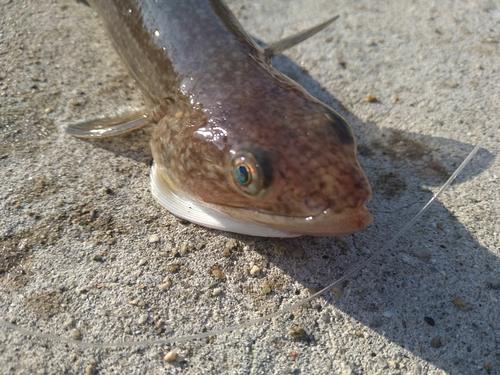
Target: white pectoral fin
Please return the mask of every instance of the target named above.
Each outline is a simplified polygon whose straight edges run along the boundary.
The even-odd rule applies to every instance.
[[[202,203],[191,199],[185,195],[177,194],[173,191],[165,180],[161,168],[154,163],[151,172],[151,181],[152,193],[155,199],[165,208],[174,215],[181,218],[202,226],[214,229],[248,235],[264,237],[297,237],[298,235],[277,230],[249,222],[245,222],[238,220],[218,211],[211,207]]]
[[[100,138],[120,135],[135,130],[151,123],[151,121],[146,117],[142,111],[125,114],[114,118],[104,118],[88,120],[70,124],[67,125],[65,129],[67,133],[78,138]]]

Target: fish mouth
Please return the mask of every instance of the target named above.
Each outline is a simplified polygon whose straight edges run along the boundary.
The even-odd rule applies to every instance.
[[[225,231],[248,235],[264,237],[295,237],[303,235],[326,236],[341,236],[351,234],[364,228],[372,223],[372,216],[365,205],[365,199],[359,199],[356,206],[345,208],[338,212],[332,209],[327,209],[315,216],[303,217],[293,217],[259,212],[249,208],[234,207],[227,205],[215,205],[196,200],[176,188],[176,184],[171,180],[167,172],[159,164],[153,163],[150,177],[153,197],[165,208],[176,216],[202,226]]]
[[[342,236],[351,234],[360,230],[368,226],[372,223],[373,219],[371,214],[362,200],[356,207],[349,208],[345,208],[340,212],[336,212],[332,209],[328,209],[314,216],[304,217],[293,217],[270,214],[266,214],[249,209],[235,208],[227,206],[221,206],[217,209],[236,219],[255,223],[297,235],[330,236]]]

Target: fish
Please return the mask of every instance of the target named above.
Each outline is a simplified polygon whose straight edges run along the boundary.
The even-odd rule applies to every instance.
[[[341,236],[356,232],[371,224],[372,217],[365,203],[372,197],[371,187],[358,161],[356,142],[352,129],[341,115],[314,97],[298,84],[272,66],[272,57],[299,43],[327,27],[339,17],[262,48],[250,37],[224,2],[217,0],[122,0],[88,0],[99,16],[118,54],[145,97],[146,107],[138,112],[115,118],[84,121],[66,126],[66,132],[77,137],[90,138],[120,135],[151,123],[155,124],[150,144],[154,161],[151,172],[152,193],[158,202],[175,216],[203,226],[224,231],[263,237],[291,237],[303,235],[326,236]]]

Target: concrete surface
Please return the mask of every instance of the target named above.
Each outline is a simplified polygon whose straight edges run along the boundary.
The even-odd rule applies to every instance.
[[[370,228],[343,238],[260,239],[209,230],[178,221],[152,199],[149,186],[150,155],[148,143],[151,127],[127,136],[96,142],[73,139],[63,133],[63,123],[142,106],[141,95],[126,73],[91,9],[74,1],[1,0],[0,5],[0,252],[0,318],[33,331],[98,343],[163,339],[213,330],[273,312],[303,298],[341,276],[382,246],[432,195],[498,118],[500,98],[500,4],[496,1],[355,1],[230,1],[230,6],[253,37],[269,42],[311,26],[337,13],[342,17],[326,31],[275,59],[275,65],[345,116],[355,129],[360,148],[360,160],[375,190],[369,206],[376,220]],[[500,250],[499,137],[497,131],[453,185],[410,232],[389,251],[331,293],[285,315],[239,331],[181,343],[137,347],[91,348],[25,335],[0,325],[0,374],[159,374],[172,373],[201,374],[500,374]],[[164,360],[169,351],[179,354],[174,362]],[[253,276],[247,273],[256,264],[262,271]],[[378,99],[374,103],[364,100],[369,93]]]

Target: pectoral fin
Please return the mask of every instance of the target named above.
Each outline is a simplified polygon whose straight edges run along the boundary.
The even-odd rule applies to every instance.
[[[321,31],[332,23],[340,17],[337,15],[329,20],[320,24],[316,26],[291,36],[267,46],[264,50],[266,57],[271,58],[276,55],[281,53],[287,49],[294,46],[316,34]]]
[[[250,222],[244,222],[231,217],[224,213],[218,211],[203,202],[195,200],[185,195],[182,191],[173,189],[171,182],[166,171],[154,162],[151,172],[151,181],[152,193],[154,197],[160,204],[174,215],[178,217],[202,226],[219,230],[248,235],[263,237],[277,237],[282,238],[299,236],[300,234],[289,233]]]
[[[66,131],[67,133],[78,138],[98,138],[109,137],[123,134],[135,130],[151,123],[151,122],[142,111],[125,114],[114,118],[105,118],[89,120],[66,125]]]

